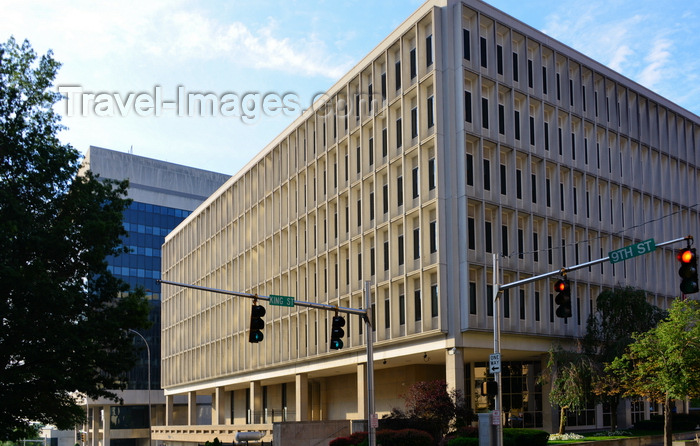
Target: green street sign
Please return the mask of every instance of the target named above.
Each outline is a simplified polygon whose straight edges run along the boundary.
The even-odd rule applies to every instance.
[[[269,301],[270,305],[289,307],[295,307],[294,301],[295,302],[294,298],[289,296],[274,295],[270,295],[270,299]]]
[[[656,247],[654,239],[649,239],[633,245],[609,252],[609,259],[612,264],[622,261],[654,251]]]

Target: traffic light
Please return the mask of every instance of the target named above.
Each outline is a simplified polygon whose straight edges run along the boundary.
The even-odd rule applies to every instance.
[[[481,395],[484,396],[496,396],[498,393],[498,385],[496,381],[483,381],[482,384],[481,391]]]
[[[262,341],[264,337],[262,330],[266,324],[262,318],[266,313],[265,307],[253,303],[251,311],[250,325],[249,342],[252,343],[257,343]]]
[[[681,266],[678,272],[682,280],[680,286],[680,291],[684,294],[691,294],[699,291],[698,282],[698,275],[696,249],[694,248],[687,248],[678,252],[677,257],[681,264]]]
[[[336,350],[342,349],[343,345],[342,339],[344,335],[344,331],[342,327],[346,326],[344,317],[335,315],[332,319],[331,335],[330,344],[330,348]]]
[[[559,280],[555,283],[555,291],[558,293],[555,298],[555,303],[559,306],[556,310],[556,315],[561,318],[567,318],[572,317],[572,305],[571,298],[570,285],[568,279],[564,278]]]

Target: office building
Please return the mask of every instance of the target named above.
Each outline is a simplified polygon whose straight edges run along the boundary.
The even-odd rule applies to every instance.
[[[161,247],[166,235],[193,211],[231,176],[143,157],[127,153],[91,146],[85,156],[84,167],[106,179],[129,180],[128,198],[134,200],[124,214],[124,224],[127,234],[125,243],[130,249],[129,253],[107,259],[110,271],[117,277],[128,283],[132,288],[144,287],[150,306],[149,318],[153,323],[150,328],[140,333],[134,333],[134,342],[142,351],[140,363],[128,374],[128,388],[119,394],[124,400],[124,404],[120,405],[106,399],[86,401],[90,424],[85,428],[87,444],[108,446],[144,446],[148,444],[149,434],[149,402],[151,407],[152,424],[164,423],[164,399],[160,378],[160,344],[161,286],[156,280],[160,279]]]
[[[403,405],[402,394],[417,380],[446,379],[450,387],[464,391],[476,412],[488,410],[488,401],[479,393],[494,346],[494,253],[500,262],[497,283],[506,284],[608,256],[608,252],[652,238],[659,243],[699,232],[700,118],[672,102],[494,8],[477,0],[429,0],[326,92],[325,98],[297,119],[168,236],[163,247],[163,280],[267,296],[274,294],[349,308],[364,308],[364,283],[370,281],[376,410],[380,417]],[[221,433],[254,427],[270,434],[273,421],[366,419],[366,332],[358,316],[348,316],[342,350],[330,349],[331,312],[300,307],[266,306],[264,341],[249,343],[251,299],[164,284],[162,304],[162,382],[168,406],[176,395],[190,398],[188,422],[183,426],[166,414],[166,425],[154,428],[155,439],[171,444],[229,438]],[[679,295],[675,246],[663,246],[649,254],[615,264],[606,262],[571,272],[572,318],[557,318],[552,277],[501,292],[501,331],[503,422],[553,431],[558,415],[549,404],[548,387],[536,383],[552,344],[567,344],[584,334],[586,321],[603,290],[629,285],[647,290],[650,302],[665,309]],[[610,425],[610,409],[598,406],[569,417],[569,428],[594,428]],[[211,426],[194,422],[195,397],[212,396]],[[650,406],[643,402],[626,403],[621,425],[649,416]]]

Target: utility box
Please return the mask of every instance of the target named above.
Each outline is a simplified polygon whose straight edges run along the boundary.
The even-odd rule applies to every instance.
[[[495,428],[497,427],[492,424],[492,413],[478,413],[478,424],[479,442],[479,446],[495,446]]]

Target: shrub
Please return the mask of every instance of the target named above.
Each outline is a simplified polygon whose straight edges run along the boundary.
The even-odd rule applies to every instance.
[[[447,446],[479,446],[479,439],[471,437],[458,437],[452,439],[448,441]]]
[[[505,428],[503,431],[503,446],[546,446],[550,435],[544,431],[531,429],[513,428]]]
[[[431,435],[426,432],[415,429],[392,430],[384,429],[376,432],[377,443],[383,446],[431,446],[435,443]],[[347,437],[340,437],[333,440],[329,443],[329,446],[360,446],[368,443],[368,432],[357,432]]]

